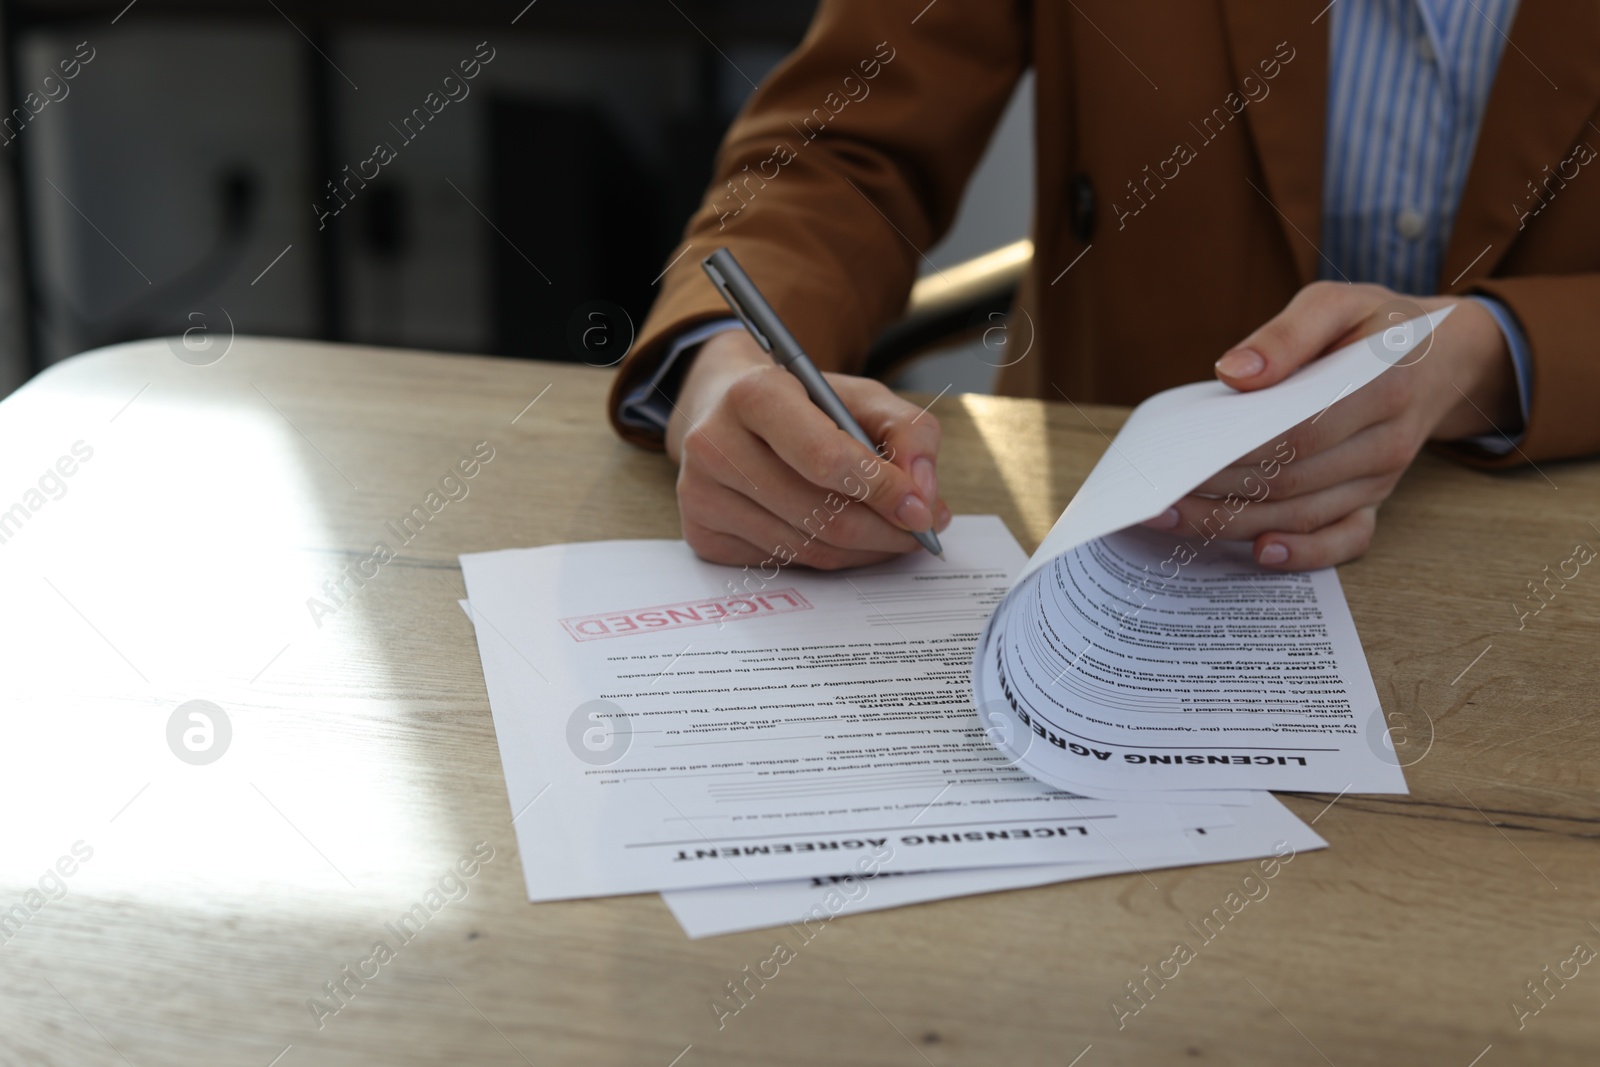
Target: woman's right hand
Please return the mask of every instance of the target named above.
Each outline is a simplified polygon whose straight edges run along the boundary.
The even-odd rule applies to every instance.
[[[877,563],[921,548],[909,531],[943,530],[952,514],[939,497],[935,468],[941,433],[937,419],[874,380],[839,374],[824,375],[870,438],[882,443],[880,457],[853,439],[811,402],[799,380],[776,364],[744,330],[728,330],[705,341],[687,372],[665,434],[667,451],[679,464],[677,491],[684,538],[697,554],[710,562],[749,566],[795,562],[825,570]]]

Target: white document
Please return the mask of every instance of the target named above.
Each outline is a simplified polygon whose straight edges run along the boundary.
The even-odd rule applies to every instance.
[[[1227,819],[1226,812],[1214,809],[1255,804],[1260,795],[1258,791],[1245,789],[1229,790],[1207,788],[1192,790],[1164,790],[1156,794],[1139,791],[1126,791],[1125,797],[1120,794],[1112,799],[1125,799],[1131,802],[1144,803],[1176,804],[1184,806],[1185,810],[1176,816],[1183,826],[1208,825],[1226,825]],[[467,620],[473,621],[473,610],[468,600],[460,598],[457,602]],[[998,740],[997,731],[1002,728],[989,724],[984,730],[992,740]],[[985,726],[980,719],[980,727]]]
[[[1013,762],[1044,782],[1109,800],[1170,789],[1230,788],[1406,793],[1404,775],[1383,744],[1386,722],[1337,577],[1332,568],[1307,575],[1267,572],[1253,564],[1245,544],[1222,540],[1234,515],[1271,496],[1271,481],[1293,457],[1291,451],[1264,462],[1248,497],[1221,499],[1204,525],[1165,538],[1131,526],[1154,516],[1217,472],[1353,393],[1414,352],[1452,309],[1448,307],[1317,359],[1275,387],[1241,394],[1216,381],[1183,386],[1149,398],[1133,412],[984,628],[972,670],[975,702],[998,747]]]
[[[1019,575],[1018,582],[1054,558],[1085,542],[1151,519],[1219,471],[1376,379],[1391,366],[1409,359],[1453,309],[1453,305],[1349,345],[1308,364],[1276,386],[1243,394],[1216,380],[1189,384],[1156,394],[1138,405]]]
[[[1023,552],[997,517],[959,517],[945,534],[946,561],[921,554],[842,575],[786,569],[771,577],[700,562],[681,541],[601,542],[465,555],[462,561],[530,899],[547,900],[849,873],[872,855],[887,869],[955,868],[1094,860],[1133,862],[1193,855],[1193,847],[1168,805],[1089,801],[1046,786],[1010,766],[990,742],[972,709],[969,669],[977,633],[1023,562]],[[1228,808],[1205,813],[1224,822]]]
[[[1325,841],[1268,793],[1255,793],[1252,806],[1233,810],[1235,825],[1221,829],[1194,825],[1187,832],[1195,848],[1195,855],[1132,864],[1106,861],[962,871],[836,875],[803,880],[666,892],[661,895],[689,937],[698,938],[789,924],[811,931],[833,917],[955,897],[1057,883],[1135,871],[1270,857],[1283,858],[1327,846]]]
[[[1080,545],[1028,577],[986,630],[974,672],[975,701],[997,747],[1015,764],[1045,782],[1088,795],[1119,796],[1121,791],[1216,786],[1364,793],[1406,793],[1403,771],[1384,746],[1385,718],[1335,571],[1268,574],[1252,563],[1248,544],[1214,541],[1170,579],[1161,568],[1182,541],[1137,528]]]

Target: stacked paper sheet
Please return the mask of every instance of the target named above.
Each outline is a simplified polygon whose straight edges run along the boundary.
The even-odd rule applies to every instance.
[[[1371,381],[1388,365],[1361,344],[1329,356],[1275,388],[1241,396],[1214,382],[1171,391],[1142,404],[1031,560],[996,516],[959,517],[944,534],[945,561],[922,554],[840,575],[772,565],[738,570],[701,562],[681,541],[598,542],[466,555],[461,557],[530,901],[660,891],[691,937],[968,894],[1197,863],[1280,857],[1326,844],[1262,789],[1397,793],[1406,789],[1337,575],[1265,573],[1224,539],[1174,537],[1124,528],[1156,513],[1220,468]],[[1413,345],[1443,316],[1408,324]]]

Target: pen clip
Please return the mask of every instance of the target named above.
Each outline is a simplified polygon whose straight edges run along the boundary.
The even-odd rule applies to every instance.
[[[730,308],[743,324],[764,352],[771,354],[773,350],[771,342],[752,320],[728,285],[725,278],[708,257],[701,265]]]

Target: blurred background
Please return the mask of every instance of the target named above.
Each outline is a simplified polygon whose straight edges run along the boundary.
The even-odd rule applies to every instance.
[[[255,334],[594,363],[575,338],[588,322],[641,323],[659,277],[704,189],[720,136],[753,89],[804,34],[815,0],[449,0],[328,0],[315,4],[270,0],[0,0],[0,59],[7,98],[0,138],[0,396],[50,364],[94,347],[153,336]],[[952,232],[928,258],[946,267],[1025,236],[1031,204],[1031,82],[1024,82],[1000,125]],[[983,391],[992,385],[993,360],[967,343],[899,372],[902,387]],[[477,77],[461,79],[461,62],[477,63]]]

